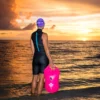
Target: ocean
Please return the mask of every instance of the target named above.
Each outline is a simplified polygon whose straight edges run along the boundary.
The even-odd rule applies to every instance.
[[[92,91],[96,88],[100,90],[100,41],[61,41],[51,40],[53,41],[49,41],[49,45],[50,51],[53,61],[56,66],[60,68],[60,88],[59,92],[76,90],[76,93],[78,89],[79,90],[89,89]],[[7,99],[8,98],[14,98],[22,96],[30,95],[31,84],[32,78],[32,52],[30,46],[30,41],[28,40],[0,40],[0,100],[3,100],[3,98]],[[93,92],[91,96],[87,97],[89,99],[84,99],[83,97],[79,97],[82,99],[60,99],[63,100],[100,100],[100,92]],[[55,99],[47,99],[50,100],[57,100]],[[22,99],[25,100],[27,99]]]

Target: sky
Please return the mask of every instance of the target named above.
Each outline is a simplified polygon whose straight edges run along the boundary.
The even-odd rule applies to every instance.
[[[12,21],[13,25],[21,29],[25,27],[31,23],[34,24],[39,17],[42,17],[45,21],[46,24],[44,29],[43,31],[47,33],[49,35],[49,39],[52,40],[80,40],[84,41],[89,40],[100,40],[100,0],[14,0],[16,1],[12,3],[16,5],[14,8],[14,11],[16,16]],[[29,39],[31,34],[35,29],[36,31],[36,27],[34,27],[33,30],[27,31],[24,30],[19,32],[18,31],[14,32],[14,31],[5,32],[0,32],[1,33],[0,36],[1,39],[5,38],[14,39]]]

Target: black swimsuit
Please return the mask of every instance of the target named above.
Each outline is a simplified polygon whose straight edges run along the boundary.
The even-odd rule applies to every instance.
[[[41,73],[43,73],[44,70],[49,63],[49,60],[46,55],[42,41],[42,35],[43,33],[41,29],[37,29],[37,31],[33,32],[31,36],[31,38],[33,42],[35,50],[35,51],[32,62],[32,70],[34,75]]]

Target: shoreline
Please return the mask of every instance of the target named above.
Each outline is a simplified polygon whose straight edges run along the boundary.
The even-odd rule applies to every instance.
[[[100,98],[100,87],[90,87],[92,88],[79,89],[65,90],[61,90],[56,93],[52,94],[47,93],[49,94],[41,94],[40,96],[36,96],[26,95],[18,97],[8,98],[4,99],[0,98],[0,100],[99,100]]]

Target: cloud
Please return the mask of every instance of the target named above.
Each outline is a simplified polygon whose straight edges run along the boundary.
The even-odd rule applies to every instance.
[[[59,0],[61,2],[67,3],[65,2],[78,3],[83,4],[85,6],[84,4],[92,5],[95,6],[100,7],[100,0]],[[57,0],[55,0],[57,1],[59,1]]]
[[[0,0],[0,29],[10,29],[8,28],[12,27],[11,21],[12,21],[16,18],[16,14],[14,12],[15,0]]]
[[[29,1],[21,0],[16,0],[17,7],[17,11],[18,10],[25,13],[29,16],[31,16],[27,14],[30,12],[35,16],[49,17],[56,16],[72,16],[85,15],[89,14],[98,13],[100,12],[100,7],[99,9],[100,4],[100,0],[42,0],[38,2],[39,1],[33,0],[27,0]]]
[[[0,35],[6,35],[8,33],[0,33]]]
[[[57,25],[53,25],[51,26],[53,27],[49,28],[54,30],[56,26]]]
[[[36,29],[36,24],[34,23],[32,24],[31,22],[30,24],[23,28],[23,30],[31,30]]]

